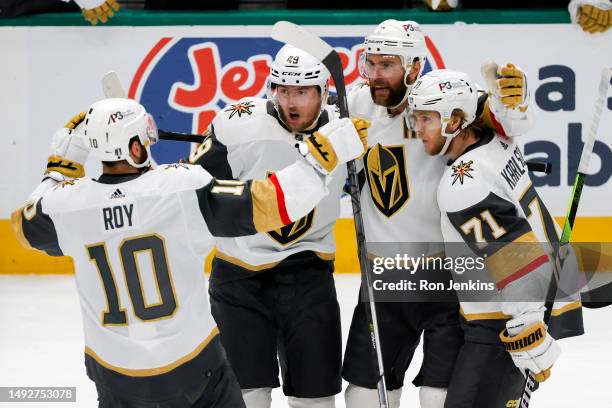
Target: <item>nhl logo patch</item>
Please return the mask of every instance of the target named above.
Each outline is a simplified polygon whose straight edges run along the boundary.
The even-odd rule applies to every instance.
[[[474,179],[470,172],[473,171],[472,165],[474,160],[471,160],[465,164],[462,160],[458,165],[454,165],[451,167],[453,172],[451,175],[452,179],[452,185],[454,185],[458,179],[461,185],[464,183],[464,178],[466,177]]]
[[[240,102],[242,103],[233,104],[225,111],[230,113],[228,120],[235,116],[241,117],[244,113],[246,115],[250,115],[252,114],[252,110],[250,109],[254,107],[254,105],[250,102]]]

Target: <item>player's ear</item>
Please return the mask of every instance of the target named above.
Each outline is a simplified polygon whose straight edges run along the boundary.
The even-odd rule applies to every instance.
[[[462,115],[453,112],[450,120],[447,124],[446,131],[448,133],[453,133],[460,129],[462,123],[464,119]]]
[[[137,137],[136,137],[131,140],[130,145],[130,155],[134,162],[139,163],[142,156],[144,147],[140,142]]]
[[[419,59],[415,57],[415,59],[408,75],[406,78],[406,85],[410,85],[415,83],[421,70],[421,63]]]

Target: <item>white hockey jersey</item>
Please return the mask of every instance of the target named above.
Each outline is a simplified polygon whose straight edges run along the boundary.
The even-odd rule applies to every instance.
[[[399,251],[411,256],[432,255],[443,251],[443,240],[440,228],[440,212],[435,198],[440,179],[445,169],[445,160],[442,156],[431,157],[425,152],[422,143],[408,127],[405,113],[390,117],[386,108],[376,105],[372,100],[369,87],[364,82],[352,88],[348,95],[349,110],[352,116],[362,117],[372,122],[368,132],[369,150],[364,157],[363,164],[365,172],[360,179],[365,178],[361,201],[365,232],[370,256],[393,256]],[[533,122],[529,110],[519,115],[506,113],[498,109],[493,114],[493,110],[487,112],[491,117],[494,126],[502,132],[506,131],[521,134],[528,131]]]
[[[497,288],[491,301],[469,302],[461,301],[461,311],[466,320],[503,320],[511,317],[503,313],[505,301],[515,302],[525,300],[518,298],[508,299],[502,295],[506,287],[522,279],[528,279],[538,273],[549,278],[552,267],[551,258],[553,245],[558,243],[558,226],[548,212],[533,186],[520,148],[509,140],[502,140],[499,136],[489,133],[472,145],[445,170],[438,188],[437,199],[442,215],[442,230],[447,247],[446,255],[452,255],[459,248],[452,243],[465,242],[467,249],[475,254],[483,257],[487,275]],[[557,336],[564,337],[570,333],[581,334],[580,301],[554,302],[553,319],[571,311],[575,312],[572,322],[565,321],[563,328],[556,330]],[[462,278],[469,280],[469,275]]]
[[[374,256],[393,256],[395,249],[392,244],[379,243],[413,243],[410,255],[418,256],[437,253],[442,250],[441,245],[430,245],[442,242],[439,219],[439,211],[436,204],[436,189],[444,167],[443,158],[427,156],[422,144],[407,127],[404,113],[391,117],[385,108],[373,103],[368,85],[352,88],[348,96],[349,110],[352,116],[361,117],[372,121],[368,133],[369,149],[363,159],[365,182],[362,188],[362,210],[368,250]],[[408,249],[404,245],[402,253]]]
[[[97,180],[79,179],[66,181],[48,190],[38,200],[13,214],[13,225],[23,244],[45,251],[51,255],[70,255],[74,261],[84,327],[88,374],[96,381],[112,385],[120,374],[124,382],[147,377],[155,381],[166,374],[182,368],[183,377],[154,386],[143,392],[176,392],[171,384],[179,388],[201,376],[201,365],[196,361],[210,342],[216,339],[218,331],[209,310],[203,262],[215,243],[215,236],[231,236],[246,235],[277,228],[306,214],[325,194],[325,179],[303,159],[265,179],[245,182],[216,180],[201,167],[183,164],[164,165],[141,175],[104,175]]]
[[[237,103],[227,106],[218,113],[207,132],[207,139],[190,158],[191,163],[200,164],[216,177],[230,177],[240,180],[255,178],[262,178],[296,160],[300,155],[294,147],[296,141],[310,134],[294,134],[282,124],[272,101],[259,98],[245,98]],[[218,239],[216,257],[251,271],[259,271],[273,267],[292,254],[304,251],[313,251],[322,258],[330,260],[334,258],[335,248],[333,229],[340,212],[340,199],[346,178],[346,166],[341,166],[330,176],[331,180],[327,186],[329,193],[309,214],[295,222],[277,230],[259,234],[234,238]],[[333,106],[327,106],[320,116],[318,124],[310,133],[331,120],[340,117]]]

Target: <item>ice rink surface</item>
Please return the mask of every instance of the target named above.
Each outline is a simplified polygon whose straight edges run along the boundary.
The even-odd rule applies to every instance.
[[[0,275],[0,386],[77,386],[77,403],[0,403],[0,407],[11,407],[24,408],[30,407],[73,408],[97,407],[95,387],[86,376],[83,358],[83,340],[80,310],[73,276],[26,276]],[[535,408],[612,408],[612,390],[610,368],[612,364],[612,307],[584,311],[586,336],[561,341],[562,354],[555,366],[550,379],[534,395],[531,406]],[[336,275],[336,283],[342,314],[343,333],[345,342],[359,286],[359,275]],[[407,381],[402,397],[402,407],[418,407],[418,390]],[[417,374],[422,354],[419,350],[407,375],[406,379],[411,379]],[[274,408],[286,406],[286,400],[278,388],[273,394],[273,404]],[[341,395],[336,398],[337,407],[344,407],[344,401]]]

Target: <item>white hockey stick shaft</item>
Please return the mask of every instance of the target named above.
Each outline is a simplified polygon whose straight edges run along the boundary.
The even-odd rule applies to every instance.
[[[106,98],[127,98],[127,94],[125,91],[117,74],[115,71],[111,71],[103,76],[102,80],[102,84],[103,92]]]

